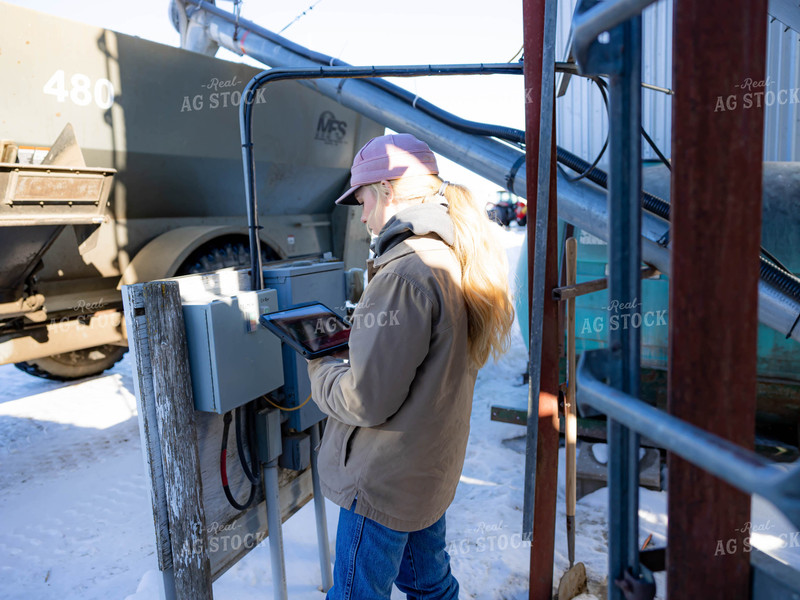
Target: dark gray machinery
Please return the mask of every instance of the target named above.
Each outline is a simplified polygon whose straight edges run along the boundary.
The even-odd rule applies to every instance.
[[[257,69],[50,16],[17,6],[2,4],[3,62],[0,66],[4,89],[0,105],[0,364],[13,362],[34,375],[64,379],[93,375],[113,365],[126,350],[126,334],[121,314],[120,285],[249,264],[247,224],[244,208],[237,109],[243,87]],[[332,201],[347,183],[354,152],[384,127],[311,90],[290,83],[256,100],[278,108],[260,118],[253,135],[260,145],[258,186],[262,198],[260,235],[264,261],[318,257],[329,251],[344,261],[346,268],[362,266],[368,251],[368,237],[354,209],[332,209]]]

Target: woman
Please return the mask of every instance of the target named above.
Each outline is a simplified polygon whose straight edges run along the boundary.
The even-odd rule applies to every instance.
[[[374,261],[369,282],[353,315],[348,361],[328,356],[308,362],[314,401],[329,415],[318,460],[324,495],[341,507],[337,536],[334,584],[328,599],[389,599],[393,583],[410,598],[449,599],[458,598],[458,583],[452,575],[445,547],[445,510],[452,501],[464,462],[475,377],[490,355],[504,352],[514,312],[509,298],[505,252],[492,235],[490,222],[465,188],[440,180],[434,155],[428,146],[408,133],[375,137],[360,150],[351,168],[351,187],[336,203],[362,205],[362,220],[373,234]]]

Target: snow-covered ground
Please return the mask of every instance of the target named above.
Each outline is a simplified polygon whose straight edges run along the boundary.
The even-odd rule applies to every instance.
[[[104,375],[76,383],[49,382],[26,375],[9,365],[0,367],[0,599],[156,600],[159,596],[160,579],[154,549],[153,521],[141,454],[130,358],[126,358]],[[463,598],[498,599],[527,599],[529,549],[521,540],[524,445],[524,428],[490,421],[491,404],[525,407],[528,389],[520,384],[527,358],[521,337],[517,333],[509,353],[499,363],[487,365],[479,374],[475,392],[471,434],[461,483],[447,517],[447,535],[453,570],[460,582]],[[322,600],[313,508],[310,502],[283,526],[290,599]],[[606,575],[606,488],[578,500],[576,558],[587,566],[590,593],[580,598],[604,598]],[[236,600],[272,597],[269,547],[265,541],[214,583],[214,598]],[[795,529],[763,500],[754,499],[752,543],[800,567],[800,549],[790,543]],[[666,493],[640,490],[640,542],[653,533],[653,545],[664,545],[666,532]],[[565,532],[563,453],[561,449],[554,579],[556,585],[568,565]],[[512,267],[523,241],[523,231],[515,227],[503,234]],[[339,509],[328,502],[329,536],[333,547]],[[665,587],[659,576],[660,598]]]

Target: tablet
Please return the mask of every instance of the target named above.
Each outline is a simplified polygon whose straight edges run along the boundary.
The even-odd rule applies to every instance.
[[[283,310],[261,315],[260,323],[277,335],[284,342],[308,359],[318,358],[347,348],[350,332],[350,324],[336,313],[322,303],[314,302],[292,306]]]

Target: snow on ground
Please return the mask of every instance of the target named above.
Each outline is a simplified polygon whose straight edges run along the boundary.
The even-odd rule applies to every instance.
[[[26,375],[10,365],[0,367],[0,587],[1,599],[98,599],[155,600],[160,597],[161,578],[154,551],[153,521],[141,454],[130,355],[104,375],[74,383],[49,382]],[[510,351],[499,363],[487,365],[478,375],[466,462],[456,498],[447,514],[447,539],[453,570],[461,585],[461,597],[490,600],[527,598],[529,548],[521,539],[524,450],[524,427],[490,421],[490,405],[527,406],[527,387],[520,385],[527,358],[521,336],[517,332]],[[322,600],[313,508],[310,502],[283,526],[289,596],[293,599]],[[582,600],[606,597],[606,488],[578,500],[576,560],[586,563],[590,592]],[[242,600],[271,597],[272,589],[268,541],[264,542],[213,584],[217,600]],[[795,529],[771,506],[759,498],[754,499],[753,544],[781,556],[786,561],[800,566],[800,550],[789,542]],[[653,545],[664,545],[666,532],[666,493],[640,490],[640,542],[653,533]],[[554,580],[556,586],[567,565],[562,448],[560,458]],[[523,240],[522,230],[515,228],[503,233],[512,272]],[[327,501],[329,536],[333,547],[339,509]],[[664,581],[659,576],[659,597],[663,597]]]

